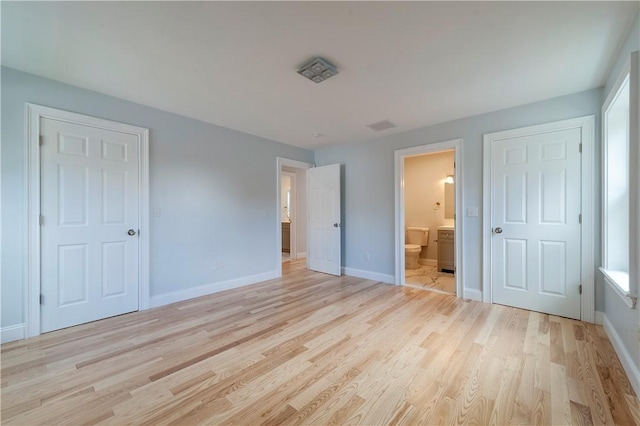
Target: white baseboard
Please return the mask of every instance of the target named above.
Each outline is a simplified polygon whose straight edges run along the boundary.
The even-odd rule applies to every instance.
[[[427,266],[437,266],[437,260],[433,259],[427,259],[419,258],[419,264]]]
[[[306,257],[307,253],[305,252],[299,252],[301,253],[297,253],[297,259],[307,258]]]
[[[228,280],[204,285],[173,292],[158,295],[150,297],[150,308],[158,307],[218,292],[236,288],[276,278],[278,277],[277,271],[271,271],[265,273]]]
[[[342,273],[346,275],[367,279],[378,281],[390,284],[395,284],[395,280],[394,276],[370,271],[363,270],[347,267],[342,267]]]
[[[464,288],[463,291],[463,297],[467,299],[478,301],[482,302],[483,300],[481,291],[476,289]]]
[[[629,380],[637,395],[640,395],[640,370],[627,350],[624,345],[621,338],[609,320],[604,312],[596,311],[596,324],[602,324],[613,346],[615,351],[619,358],[627,375]]]
[[[25,333],[26,327],[24,323],[18,324],[10,326],[4,327],[0,329],[1,343],[6,343],[18,340],[21,340],[25,338]]]

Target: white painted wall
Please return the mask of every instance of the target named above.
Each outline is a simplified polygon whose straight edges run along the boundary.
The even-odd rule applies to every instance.
[[[437,260],[437,228],[441,225],[454,225],[454,219],[444,219],[445,208],[444,197],[444,180],[447,175],[454,175],[454,151],[444,152],[406,158],[404,166],[405,212],[405,223],[407,227],[426,227],[430,228],[429,243],[426,249],[422,250],[420,257],[426,259]]]
[[[2,296],[0,325],[3,329],[24,323],[25,253],[26,245],[24,103],[29,102],[115,121],[143,126],[150,129],[150,209],[160,209],[160,217],[151,217],[150,254],[150,281],[152,302],[174,301],[181,295],[199,295],[211,290],[249,282],[251,278],[277,274],[274,268],[280,257],[274,224],[276,220],[276,196],[277,156],[313,163],[313,152],[108,96],[3,67],[1,71],[1,141],[1,186],[2,240],[0,292]]]

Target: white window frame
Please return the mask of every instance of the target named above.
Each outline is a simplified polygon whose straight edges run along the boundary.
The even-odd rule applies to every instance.
[[[638,282],[640,278],[640,224],[640,146],[640,53],[636,51],[631,53],[629,58],[607,96],[602,108],[602,206],[602,265],[599,269],[603,274],[604,280],[625,303],[632,309],[636,309],[639,291]],[[628,162],[629,222],[629,267],[628,274],[605,269],[607,255],[607,148],[608,132],[606,119],[607,113],[618,96],[620,89],[628,78],[629,80],[629,139]],[[622,284],[623,280],[628,282],[628,289]]]

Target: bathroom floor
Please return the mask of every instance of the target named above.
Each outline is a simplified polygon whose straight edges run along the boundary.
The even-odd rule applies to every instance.
[[[446,273],[438,272],[436,266],[430,266],[420,265],[419,269],[405,269],[405,284],[413,286],[436,290],[455,295],[456,293],[456,288],[455,275],[451,273]]]

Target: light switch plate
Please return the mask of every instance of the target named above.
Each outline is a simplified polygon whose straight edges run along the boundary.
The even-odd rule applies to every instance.
[[[479,212],[479,209],[476,207],[472,207],[474,208],[467,208],[467,216],[470,217],[477,217]]]

